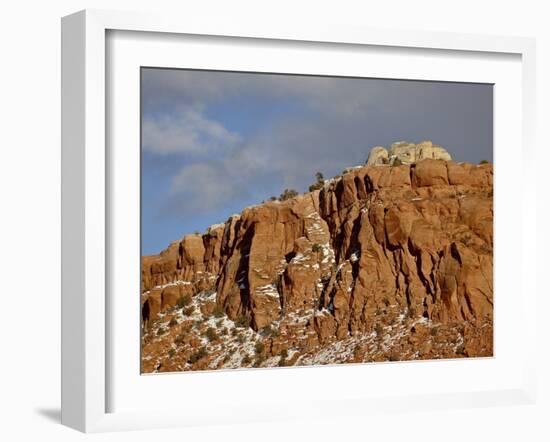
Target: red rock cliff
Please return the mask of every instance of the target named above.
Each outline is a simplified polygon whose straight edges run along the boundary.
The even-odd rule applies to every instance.
[[[216,291],[215,301],[232,320],[245,316],[256,331],[276,322],[282,329],[292,326],[292,318],[304,318],[304,334],[313,340],[321,343],[373,330],[382,312],[390,308],[413,317],[424,317],[442,324],[466,321],[479,324],[492,320],[493,304],[493,249],[492,164],[476,165],[426,159],[415,164],[395,166],[367,166],[351,169],[341,177],[327,181],[322,189],[285,201],[268,202],[248,208],[219,225],[211,226],[204,235],[187,235],[156,256],[142,257],[142,299],[144,320],[153,320],[161,312],[174,306],[182,295]]]

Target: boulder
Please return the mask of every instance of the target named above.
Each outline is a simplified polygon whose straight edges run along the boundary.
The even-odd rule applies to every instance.
[[[371,149],[368,157],[366,165],[368,166],[388,164],[389,154],[385,147],[377,146]]]

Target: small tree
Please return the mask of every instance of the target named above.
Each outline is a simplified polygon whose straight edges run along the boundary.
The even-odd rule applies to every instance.
[[[191,316],[195,311],[195,307],[193,306],[189,306],[183,309],[183,314],[187,316]]]
[[[324,177],[322,173],[321,172],[317,172],[315,175],[316,179],[316,182],[313,184],[309,186],[309,191],[312,192],[319,189],[323,188],[324,184]]]
[[[265,348],[265,347],[262,341],[256,341],[255,346],[255,351],[257,354],[261,354],[264,352]]]
[[[216,305],[213,310],[213,314],[216,318],[220,318],[224,316],[225,312],[222,306],[217,304]]]
[[[236,326],[242,328],[248,328],[250,324],[249,320],[246,316],[242,315],[238,316],[235,322]]]
[[[188,306],[192,301],[191,295],[187,294],[178,298],[176,305],[177,308],[182,308]]]
[[[279,199],[282,201],[284,201],[295,197],[299,195],[297,191],[293,189],[285,189],[282,194],[281,194]]]
[[[206,330],[205,335],[210,342],[214,341],[219,337],[214,329],[215,328],[210,327]]]
[[[488,161],[484,159],[485,160],[481,160],[479,163],[480,165],[485,164],[489,164],[489,163]]]
[[[201,359],[207,355],[207,352],[205,347],[200,347],[197,351],[192,354],[189,359],[188,362],[192,364],[196,362]]]
[[[281,367],[283,367],[287,365],[287,363],[288,351],[285,349],[283,349],[280,354],[280,359],[278,365]]]

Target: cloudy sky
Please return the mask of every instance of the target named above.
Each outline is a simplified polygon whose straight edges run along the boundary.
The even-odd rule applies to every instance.
[[[305,192],[318,170],[327,178],[341,173],[344,168],[364,163],[371,147],[403,140],[417,142],[427,139],[445,147],[456,161],[478,162],[483,159],[492,161],[492,85],[474,84],[261,74],[146,68],[142,68],[142,254],[156,254],[172,241],[197,230],[203,232],[209,225],[225,221],[230,215],[290,188]]]

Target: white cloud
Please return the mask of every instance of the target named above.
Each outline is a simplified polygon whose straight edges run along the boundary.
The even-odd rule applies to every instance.
[[[206,118],[200,109],[193,107],[184,109],[180,108],[172,113],[154,114],[148,114],[144,116],[142,128],[142,140],[144,150],[163,155],[177,153],[183,153],[195,155],[210,155],[234,148],[241,140],[239,135],[228,130],[219,122]]]
[[[221,207],[229,201],[237,197],[242,194],[244,189],[239,186],[236,179],[238,173],[231,173],[231,170],[227,168],[223,162],[218,161],[214,161],[210,163],[195,163],[184,167],[172,178],[171,193],[171,201],[182,201],[181,212],[188,214],[199,213],[207,213]]]

